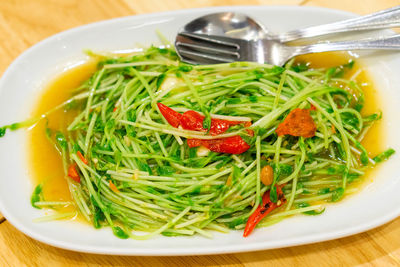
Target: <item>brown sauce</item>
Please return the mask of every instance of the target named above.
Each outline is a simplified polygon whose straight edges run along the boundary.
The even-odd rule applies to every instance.
[[[371,114],[380,110],[381,105],[379,95],[374,85],[367,72],[362,68],[362,64],[360,64],[359,60],[355,59],[355,63],[353,67],[350,71],[346,72],[345,79],[351,78],[355,73],[360,72],[355,79],[362,89],[365,96],[365,104],[362,111],[362,115]],[[322,53],[299,56],[296,61],[309,62],[312,68],[327,68],[345,64],[352,58],[345,52],[337,52],[333,53],[329,52],[330,53]],[[381,125],[381,121],[377,121],[369,130],[367,134],[362,141],[362,145],[368,150],[371,157],[379,153],[384,149],[383,139],[383,133]]]
[[[47,139],[45,135],[46,122],[43,120],[30,129],[28,136],[28,151],[31,175],[35,184],[43,183],[43,193],[45,200],[52,201],[69,201],[71,198],[63,170],[62,162],[60,154]],[[89,78],[96,70],[96,62],[88,62],[72,69],[66,71],[51,81],[44,90],[37,103],[32,114],[34,116],[40,115],[68,99],[73,91],[83,82]],[[362,85],[365,96],[365,105],[363,111],[364,114],[370,114],[379,110],[380,103],[377,91],[368,75],[356,59],[356,63],[351,71],[347,73],[345,78],[349,78],[355,73],[361,70],[355,81]],[[350,58],[347,53],[322,53],[298,57],[298,61],[309,62],[312,68],[331,67],[341,65],[347,63]],[[374,156],[383,150],[384,146],[381,122],[376,122],[371,128],[362,143],[370,153],[370,156]],[[71,119],[71,115],[67,115],[62,109],[48,116],[49,122],[49,127],[53,129],[59,129],[64,127]],[[368,171],[368,177],[371,177],[371,171]]]
[[[28,139],[28,154],[30,166],[30,172],[35,185],[43,183],[43,196],[46,201],[68,201],[72,200],[64,174],[61,155],[57,149],[50,143],[45,134],[46,125],[46,121],[42,120],[29,130]],[[89,62],[66,71],[57,77],[47,85],[32,113],[33,116],[39,116],[54,107],[62,103],[71,97],[71,93],[93,74],[96,69],[96,62]],[[53,113],[48,116],[48,127],[52,129],[63,129],[74,114],[66,113],[61,109]],[[67,207],[70,212],[72,207]]]

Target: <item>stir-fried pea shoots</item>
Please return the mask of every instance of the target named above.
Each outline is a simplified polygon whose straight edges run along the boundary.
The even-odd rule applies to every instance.
[[[97,72],[77,89],[68,101],[54,109],[74,110],[78,114],[62,133],[59,129],[47,129],[46,134],[62,154],[64,169],[74,203],[81,214],[97,228],[111,226],[114,234],[121,238],[147,239],[158,234],[169,236],[200,234],[211,238],[210,230],[225,232],[229,229],[243,229],[248,218],[260,205],[262,196],[271,187],[260,183],[260,168],[270,164],[274,171],[273,184],[281,185],[287,203],[267,216],[259,225],[266,226],[295,214],[317,215],[323,212],[322,202],[334,202],[358,189],[350,186],[360,180],[368,168],[388,158],[395,151],[389,150],[371,159],[365,149],[360,143],[371,125],[380,118],[381,114],[361,115],[364,102],[363,92],[356,82],[341,78],[351,68],[353,63],[328,69],[309,69],[306,65],[289,62],[285,68],[264,64],[241,62],[213,65],[192,66],[181,63],[173,49],[151,47],[144,52],[132,56],[103,58],[99,63]],[[180,112],[194,110],[205,114],[204,128],[210,128],[210,119],[214,114],[225,115],[225,119],[252,121],[253,137],[244,125],[235,125],[220,136],[211,136],[204,132],[197,132],[171,127],[156,107],[159,102]],[[277,136],[275,129],[294,108],[312,108],[311,115],[318,129],[314,137]],[[188,147],[186,138],[209,139],[220,138],[239,134],[251,147],[247,152],[237,155],[217,153]],[[47,202],[40,197],[42,185],[35,190],[32,205],[40,201],[41,207],[54,207],[58,202]],[[27,122],[3,127],[0,134],[4,135],[5,130],[28,125],[38,120],[32,119]],[[67,176],[72,165],[80,176],[80,183]],[[271,201],[277,192],[271,189]],[[136,231],[149,232],[145,235],[138,235]]]

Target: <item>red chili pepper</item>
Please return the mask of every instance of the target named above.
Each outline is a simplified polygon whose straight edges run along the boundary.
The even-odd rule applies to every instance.
[[[81,161],[87,165],[88,165],[89,162],[88,161],[82,154],[79,150],[77,153],[77,154]]]
[[[165,105],[161,103],[157,103],[157,105],[160,111],[163,116],[168,122],[170,125],[176,128],[180,125],[180,121],[182,116],[183,115],[177,112]]]
[[[221,153],[238,154],[244,153],[246,151],[251,147],[238,135],[236,136],[229,137],[222,139],[205,140],[207,142],[203,145],[212,151]]]
[[[273,203],[270,199],[270,190],[266,191],[263,196],[262,202],[263,202],[250,216],[248,219],[247,223],[244,230],[243,236],[246,237],[251,233],[259,222],[267,215],[276,208],[286,203],[286,200],[282,191],[280,187],[276,185],[277,191],[278,200],[277,203]]]
[[[75,181],[79,183],[80,183],[80,177],[78,171],[76,169],[76,164],[73,164],[69,166],[68,172],[68,176],[74,180]]]
[[[221,134],[225,132],[229,129],[230,126],[235,125],[242,123],[243,122],[235,121],[230,121],[218,119],[211,119],[211,123],[210,134],[213,135],[217,135]]]
[[[194,111],[190,110],[183,113],[180,119],[180,125],[181,125],[183,129],[195,131],[207,131],[207,129],[204,129],[203,126],[203,121],[205,117]]]
[[[186,111],[185,113],[181,114],[166,106],[160,103],[158,103],[159,110],[166,120],[174,127],[182,126],[183,129],[189,130],[206,132],[208,130],[203,127],[203,123],[205,116],[204,116],[197,112],[192,110]],[[232,137],[211,140],[189,139],[187,141],[189,147],[197,147],[202,145],[214,152],[235,154],[239,154],[246,151],[251,147],[239,136],[234,136]],[[237,121],[232,121],[217,119],[211,119],[210,135],[215,136],[226,132],[231,125],[244,124],[245,128],[251,126],[251,122]],[[248,129],[247,132],[252,136],[254,132]]]
[[[227,138],[207,140],[195,139],[188,139],[188,146],[191,147],[196,147],[202,145],[210,150],[214,152],[223,153],[236,154],[240,154],[248,150],[250,147],[241,137],[237,135],[238,136],[227,137]]]
[[[190,110],[183,113],[181,118],[180,123],[183,129],[197,131],[202,131],[206,133],[207,129],[203,128],[203,123],[205,116],[202,115],[195,111]],[[251,126],[251,122],[235,121],[231,121],[212,118],[211,120],[210,135],[215,136],[226,132],[229,128],[231,126],[239,124],[243,124],[247,127]]]
[[[202,140],[200,139],[187,139],[187,143],[190,148],[197,147],[201,146],[202,144]]]

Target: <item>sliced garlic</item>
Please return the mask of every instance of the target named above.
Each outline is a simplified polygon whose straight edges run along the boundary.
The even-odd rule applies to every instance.
[[[203,157],[208,156],[208,155],[210,151],[209,149],[203,146],[199,146],[201,147],[198,147],[197,152],[197,156],[199,157]]]
[[[164,81],[162,83],[159,89],[160,90],[170,90],[177,86],[181,81],[176,77],[166,77]]]

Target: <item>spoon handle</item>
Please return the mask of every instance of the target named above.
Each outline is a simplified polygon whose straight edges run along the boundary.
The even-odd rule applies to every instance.
[[[356,50],[400,50],[400,34],[392,36],[373,39],[369,39],[354,41],[348,41],[328,43],[321,43],[312,45],[302,46],[298,46],[292,47],[294,52],[292,56],[294,56],[312,53],[324,52],[333,51]]]
[[[400,26],[400,5],[395,7],[391,8],[367,15],[355,18],[323,25],[309,27],[303,29],[295,30],[280,34],[274,37],[281,42],[287,42],[303,38],[313,37],[335,33],[354,31],[368,30],[398,27]]]

